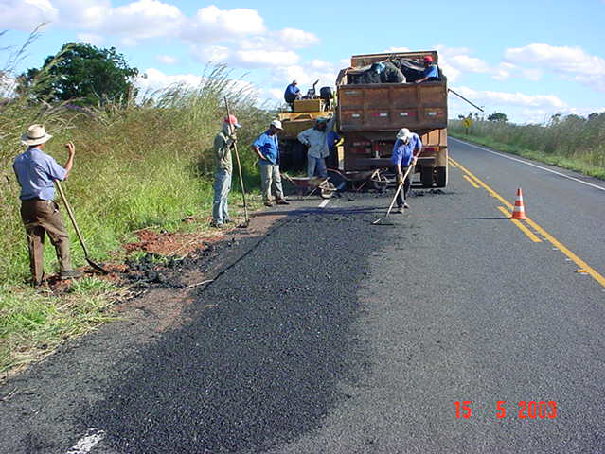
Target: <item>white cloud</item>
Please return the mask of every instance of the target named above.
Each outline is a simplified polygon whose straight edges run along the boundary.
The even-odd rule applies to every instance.
[[[560,98],[554,95],[528,95],[520,93],[513,93],[489,91],[477,91],[467,87],[458,87],[453,90],[472,100],[475,104],[479,104],[499,106],[503,106],[510,105],[515,106],[536,107],[561,108],[567,106]]]
[[[543,43],[533,43],[522,47],[506,49],[505,56],[508,61],[520,64],[526,67],[535,66],[543,70],[550,70],[568,79],[576,80],[599,91],[605,91],[605,60],[599,57],[588,54],[581,47],[563,46],[554,46]]]
[[[242,9],[222,10],[212,5],[199,10],[194,18],[190,20],[182,34],[183,37],[193,42],[199,43],[204,42],[217,42],[241,38],[251,35],[262,34],[266,31],[263,21],[257,10],[249,9]]]
[[[251,67],[258,66],[262,67],[273,66],[280,66],[296,64],[301,59],[298,55],[292,51],[278,51],[256,50],[240,50],[235,53],[236,60],[244,67]]]
[[[386,49],[381,53],[393,53],[408,52],[412,51],[407,47],[391,47]]]
[[[53,6],[49,0],[3,0],[0,3],[0,28],[8,28],[31,31],[38,26],[44,23],[50,23],[56,21],[60,12]]]
[[[156,58],[159,61],[166,64],[171,65],[172,65],[178,62],[178,59],[174,57],[167,55],[157,55]]]
[[[455,55],[447,57],[447,63],[451,66],[462,71],[466,71],[474,73],[485,73],[491,70],[487,63],[479,59],[471,57],[467,55],[462,54],[460,55]]]
[[[319,39],[313,34],[309,32],[303,30],[292,28],[285,28],[277,32],[277,38],[280,44],[285,46],[289,48],[293,47],[298,48],[318,43]]]

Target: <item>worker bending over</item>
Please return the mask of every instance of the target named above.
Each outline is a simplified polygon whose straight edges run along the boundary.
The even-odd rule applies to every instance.
[[[407,129],[403,128],[398,132],[396,141],[394,145],[392,157],[392,164],[395,168],[398,186],[404,184],[397,198],[398,209],[395,213],[402,213],[403,208],[410,208],[406,201],[411,185],[411,177],[414,173],[414,167],[417,162],[418,156],[422,148],[422,144],[418,134],[411,132]],[[408,171],[408,167],[411,167],[404,182],[403,180],[404,173]]]

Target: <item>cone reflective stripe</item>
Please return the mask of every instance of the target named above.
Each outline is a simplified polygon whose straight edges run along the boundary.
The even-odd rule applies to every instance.
[[[517,197],[515,203],[514,209],[512,214],[512,218],[515,219],[526,219],[525,209],[522,192],[522,188],[518,188],[517,193]]]

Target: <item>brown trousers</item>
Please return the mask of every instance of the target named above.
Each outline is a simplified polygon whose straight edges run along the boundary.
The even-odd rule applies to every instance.
[[[56,250],[58,260],[60,264],[61,271],[72,270],[70,258],[68,234],[64,225],[62,215],[56,202],[52,201],[29,200],[27,201],[22,201],[21,210],[21,215],[26,229],[29,253],[30,265],[31,272],[35,283],[40,284],[44,278],[44,249],[45,235],[48,235]]]

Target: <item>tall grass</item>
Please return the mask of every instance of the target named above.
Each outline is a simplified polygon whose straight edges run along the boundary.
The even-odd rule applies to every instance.
[[[77,147],[74,168],[64,186],[67,198],[73,207],[88,248],[95,259],[102,260],[131,238],[134,231],[148,226],[173,231],[183,227],[182,219],[188,216],[204,219],[210,217],[214,164],[212,148],[214,137],[220,131],[225,110],[223,98],[227,97],[231,109],[243,126],[238,135],[243,166],[248,182],[258,183],[255,156],[248,145],[269,124],[272,114],[258,107],[254,93],[240,90],[224,66],[206,69],[201,85],[194,87],[177,85],[146,95],[143,99],[92,109],[78,108],[68,103],[55,105],[34,97],[36,83],[44,84],[47,72],[43,71],[30,92],[16,94],[14,69],[26,45],[12,55],[0,73],[0,171],[0,251],[0,364],[0,372],[46,354],[65,338],[85,332],[109,318],[105,312],[107,304],[106,289],[99,289],[100,283],[86,281],[76,284],[74,292],[64,299],[34,291],[25,285],[29,272],[25,233],[19,213],[19,186],[12,170],[12,163],[17,154],[25,150],[19,139],[29,124],[42,123],[53,136],[44,149],[62,165],[67,156],[64,144],[72,140]],[[84,265],[84,258],[70,223],[64,215],[72,242],[73,265]],[[47,273],[58,269],[54,249],[47,243],[45,254]],[[238,181],[233,181],[234,192],[239,189]]]
[[[504,122],[474,121],[468,135],[460,120],[450,120],[447,131],[455,137],[463,138],[496,148],[525,156],[551,164],[573,169],[598,178],[605,179],[605,113],[593,114],[586,118],[577,115],[559,116],[553,116],[549,122],[542,125],[538,124],[520,125]]]
[[[139,105],[126,108],[107,106],[100,110],[80,111],[67,105],[55,106],[36,104],[19,98],[0,108],[1,117],[9,119],[0,124],[0,158],[3,180],[0,219],[7,231],[0,239],[0,247],[5,252],[0,259],[0,277],[9,282],[20,282],[28,275],[28,263],[23,229],[19,215],[19,188],[11,168],[14,157],[25,148],[19,144],[19,138],[29,123],[41,122],[54,137],[47,144],[46,151],[62,163],[66,160],[64,145],[68,140],[77,144],[74,170],[65,184],[67,196],[74,208],[88,247],[93,255],[101,258],[119,246],[130,232],[150,226],[174,230],[185,216],[209,214],[214,163],[212,152],[213,138],[220,129],[224,110],[223,97],[227,97],[232,110],[244,126],[239,134],[244,167],[248,175],[256,173],[254,157],[247,145],[269,122],[271,114],[258,108],[253,94],[240,91],[223,66],[208,71],[199,87],[191,88],[179,85],[148,95]],[[74,247],[75,264],[84,263],[79,249]],[[47,263],[54,263],[54,250],[48,247]]]

